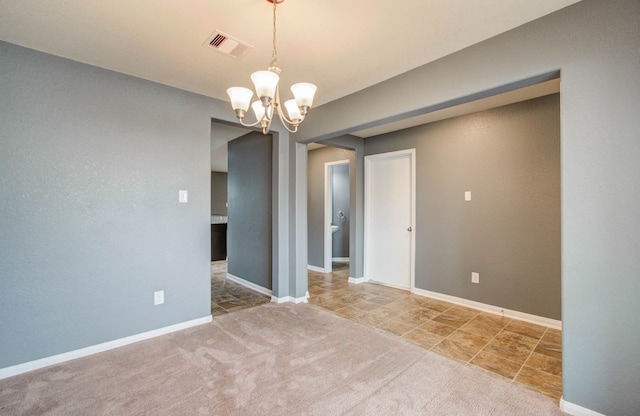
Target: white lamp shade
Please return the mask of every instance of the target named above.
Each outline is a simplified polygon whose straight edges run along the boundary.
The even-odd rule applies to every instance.
[[[256,120],[260,120],[264,117],[265,109],[265,108],[260,101],[254,101],[251,105],[256,117]]]
[[[260,98],[265,97],[274,98],[277,85],[279,80],[279,76],[275,73],[267,70],[263,70],[261,71],[257,71],[252,74],[251,78],[254,84],[257,96]]]
[[[265,112],[265,108],[262,103],[262,102],[258,100],[259,101],[254,101],[251,105],[252,108],[255,114],[258,121],[263,119]],[[273,107],[269,105],[267,115],[267,119],[270,119],[272,115],[273,111]]]
[[[289,99],[291,100],[287,100],[284,104],[288,114],[289,119],[293,121],[301,120],[302,116],[299,108],[297,105],[296,101],[293,99]]]
[[[246,112],[248,110],[250,101],[253,93],[250,89],[242,87],[233,87],[226,90],[230,98],[232,107],[235,110],[240,109]]]
[[[314,84],[303,82],[301,83],[297,83],[291,86],[291,90],[295,98],[298,107],[306,106],[310,108],[312,105],[314,96],[316,92],[317,88]]]

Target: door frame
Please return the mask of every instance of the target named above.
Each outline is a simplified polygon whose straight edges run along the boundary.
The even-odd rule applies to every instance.
[[[332,235],[331,228],[332,216],[333,194],[332,195],[333,188],[331,178],[331,171],[333,166],[345,164],[349,166],[351,161],[347,159],[329,162],[325,162],[324,177],[325,186],[324,195],[325,195],[324,202],[324,220],[323,224],[324,228],[324,267],[325,273],[332,273]]]
[[[363,269],[365,278],[369,281],[369,254],[373,243],[368,237],[372,235],[371,228],[375,225],[371,223],[371,209],[372,203],[371,199],[372,187],[373,185],[371,179],[373,164],[375,160],[395,158],[399,156],[409,156],[410,168],[410,223],[409,225],[412,229],[410,240],[410,263],[409,272],[410,284],[409,289],[412,294],[415,290],[415,255],[416,225],[415,219],[416,213],[416,148],[407,149],[365,156],[364,218],[364,262]]]

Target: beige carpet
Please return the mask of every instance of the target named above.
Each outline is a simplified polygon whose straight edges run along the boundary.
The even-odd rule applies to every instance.
[[[517,415],[562,415],[554,401],[538,393],[483,371],[455,362],[383,333],[330,314],[312,305],[268,304],[214,318],[212,323],[0,381],[0,415],[138,415],[142,414],[165,415]]]

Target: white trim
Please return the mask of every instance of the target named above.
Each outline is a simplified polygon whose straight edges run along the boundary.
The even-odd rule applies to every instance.
[[[303,303],[308,303],[309,295],[307,291],[307,293],[304,297],[295,298],[291,296],[287,296],[278,298],[279,297],[273,296],[271,298],[271,302],[278,303],[276,304],[287,303],[292,303],[296,304]]]
[[[309,265],[307,266],[308,270],[309,270],[321,273],[330,273],[330,270],[329,272],[324,269],[316,266]]]
[[[348,263],[350,262],[350,258],[348,257],[333,257],[332,260],[334,262],[344,263]]]
[[[270,296],[272,295],[272,290],[263,287],[251,282],[244,279],[231,274],[227,272],[227,279],[260,293]]]
[[[561,397],[560,402],[560,410],[574,416],[605,416],[605,415],[578,405],[565,401],[563,397]]]
[[[405,287],[400,286],[378,281],[372,280],[369,279],[368,281],[373,284],[375,284],[401,290],[408,291],[412,293],[415,293],[409,289]]]
[[[332,258],[332,232],[331,228],[332,216],[332,204],[333,200],[331,176],[330,173],[332,167],[336,165],[350,164],[350,162],[347,158],[346,160],[340,160],[325,163],[324,174],[325,185],[324,190],[324,265],[325,273],[329,273],[332,272],[332,266],[331,262]]]
[[[3,379],[64,362],[110,350],[141,341],[200,325],[212,322],[212,315],[168,326],[126,337],[87,347],[71,351],[0,369],[0,379]]]
[[[417,288],[414,288],[413,293],[419,295],[435,299],[442,300],[459,305],[511,318],[536,324],[555,329],[562,329],[562,321],[557,320],[499,307],[449,295],[429,291]]]
[[[370,244],[374,244],[367,237],[368,231],[373,225],[370,219],[371,215],[369,211],[371,204],[370,200],[371,190],[371,171],[372,167],[371,160],[407,155],[410,157],[411,173],[411,201],[410,226],[412,230],[411,235],[410,260],[410,283],[409,288],[400,288],[413,292],[415,288],[415,265],[416,227],[416,154],[416,148],[401,150],[365,156],[365,174],[364,205],[364,234],[363,238],[364,242],[363,270],[366,277],[368,270],[368,264],[369,260]]]
[[[363,277],[355,278],[350,276],[348,279],[349,284],[350,283],[359,284],[364,283],[369,281],[369,279],[365,277]]]

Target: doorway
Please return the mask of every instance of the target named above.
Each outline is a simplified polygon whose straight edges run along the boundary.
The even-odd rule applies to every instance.
[[[212,314],[218,315],[271,301],[273,285],[273,228],[276,224],[273,213],[273,170],[275,147],[273,136],[212,120],[211,129],[211,230],[211,247],[212,251],[211,280]],[[219,235],[218,228],[224,229],[224,235]]]
[[[348,270],[353,256],[355,238],[352,234],[354,224],[358,221],[353,206],[354,175],[355,157],[355,150],[325,145],[308,146],[306,171],[307,175],[307,270],[320,273],[330,273],[338,268]],[[337,184],[333,179],[337,178]]]
[[[378,283],[402,289],[414,291],[415,249],[415,149],[404,150],[379,154],[365,157],[365,223],[364,272],[367,279]]]
[[[350,201],[349,184],[349,159],[325,163],[325,179],[324,242],[324,268],[326,272],[332,272],[334,267],[334,263],[344,264],[349,262],[349,225],[350,209],[349,205]]]

